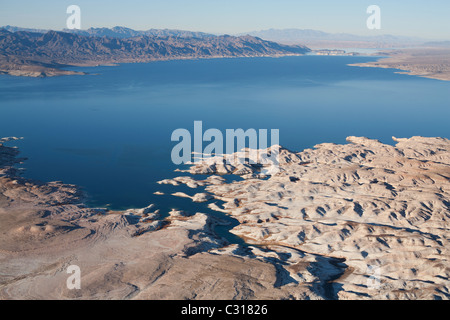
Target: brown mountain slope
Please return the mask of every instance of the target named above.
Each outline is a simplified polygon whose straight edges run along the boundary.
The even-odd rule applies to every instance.
[[[0,73],[23,75],[28,71],[33,71],[35,76],[43,76],[54,75],[58,72],[68,72],[59,69],[65,65],[84,66],[103,64],[138,62],[144,62],[160,60],[230,57],[249,57],[295,55],[306,53],[310,51],[307,47],[283,45],[249,36],[238,37],[228,36],[216,36],[205,38],[192,38],[141,36],[121,39],[117,38],[93,37],[54,31],[50,31],[44,34],[28,32],[11,32],[4,30],[0,30]]]

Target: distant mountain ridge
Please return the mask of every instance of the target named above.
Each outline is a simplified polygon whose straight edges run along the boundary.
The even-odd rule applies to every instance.
[[[207,33],[173,29],[151,29],[143,31],[140,31],[125,27],[119,26],[111,28],[91,28],[83,30],[84,29],[63,29],[61,32],[71,33],[86,36],[88,36],[118,38],[129,38],[142,36],[170,37],[168,36],[188,38],[190,37],[194,38],[213,37],[216,35]],[[38,33],[46,33],[53,30],[41,29],[23,28],[8,25],[0,28],[12,32],[24,31]]]
[[[11,32],[0,28],[0,73],[5,73],[18,75],[41,76],[57,75],[63,66],[88,66],[92,65],[154,61],[159,60],[234,57],[251,57],[296,55],[305,54],[311,50],[305,46],[297,45],[284,45],[250,36],[237,37],[229,35],[196,37],[168,36],[142,35],[131,37],[86,36],[81,34],[55,31],[49,31],[45,33],[22,31]],[[116,28],[115,32],[120,33]]]
[[[82,35],[91,36],[103,36],[115,38],[128,38],[142,36],[171,37],[194,38],[214,37],[215,35],[202,32],[195,32],[182,30],[170,29],[151,29],[144,31],[137,31],[129,28],[123,27],[114,27],[110,29],[108,28],[90,28],[86,30],[78,30],[74,29],[72,30],[64,29],[63,31]]]
[[[249,35],[261,38],[265,40],[278,42],[288,44],[302,43],[308,45],[323,45],[337,43],[335,44],[351,45],[351,44],[383,48],[395,45],[403,45],[407,46],[413,44],[420,44],[426,41],[426,40],[416,37],[397,36],[386,34],[382,35],[364,36],[346,33],[329,33],[321,31],[308,29],[266,29],[268,30],[255,31],[239,34],[240,35]]]
[[[428,40],[415,37],[396,36],[387,34],[370,36],[364,36],[346,33],[329,33],[317,30],[309,29],[292,29],[270,29],[237,34],[238,37],[248,35],[266,40],[286,44],[302,44],[311,46],[328,47],[358,47],[387,48],[395,46],[403,47],[408,46],[425,44]],[[91,28],[83,30],[71,29],[65,29],[61,32],[71,33],[86,36],[117,38],[123,39],[144,36],[167,37],[192,38],[206,38],[215,37],[218,35],[202,32],[198,32],[174,29],[152,29],[140,31],[125,27],[119,26],[111,28]],[[11,26],[5,26],[0,28],[12,32],[25,31],[39,33],[45,33],[51,30],[23,28]]]
[[[428,42],[424,43],[425,46],[438,47],[450,47],[450,41],[431,41],[433,42]]]

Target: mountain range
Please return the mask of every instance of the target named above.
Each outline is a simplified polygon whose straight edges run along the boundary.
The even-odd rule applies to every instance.
[[[345,48],[353,47],[378,48],[401,47],[415,45],[419,45],[426,41],[426,40],[416,37],[397,36],[386,34],[380,35],[364,36],[346,33],[329,33],[321,31],[308,29],[268,29],[266,30],[256,31],[240,34],[241,35],[249,35],[261,38],[265,40],[274,41],[287,44],[301,43],[313,47],[331,46]]]
[[[416,37],[397,36],[386,34],[369,36],[365,36],[346,33],[329,33],[317,30],[307,29],[270,29],[237,34],[234,36],[244,36],[248,35],[260,38],[269,41],[287,44],[303,44],[312,47],[333,47],[348,48],[353,47],[376,48],[406,47],[425,44],[429,40]],[[210,33],[171,29],[151,29],[142,31],[134,30],[130,28],[119,26],[111,28],[90,28],[85,30],[71,29],[64,29],[63,32],[71,33],[86,36],[104,37],[113,38],[129,38],[141,36],[170,37],[191,38],[205,38],[218,36]],[[49,31],[44,29],[35,29],[15,27],[7,25],[1,28],[11,32],[24,31],[39,33],[45,33]]]
[[[90,28],[85,30],[75,29],[62,29],[63,32],[87,36],[119,38],[129,38],[141,36],[169,37],[170,36],[174,37],[193,38],[214,37],[215,35],[207,33],[173,29],[151,29],[143,31],[134,30],[126,27],[117,26],[112,28]],[[46,33],[51,30],[41,29],[23,28],[8,25],[0,28],[11,32],[24,31],[38,33]]]
[[[71,74],[75,72],[60,70],[65,66],[88,66],[93,65],[152,61],[159,60],[234,57],[249,57],[294,55],[305,54],[311,50],[305,46],[299,45],[284,45],[247,35],[238,37],[225,35],[219,36],[196,33],[191,34],[187,31],[163,30],[155,30],[153,35],[147,34],[132,35],[133,30],[125,28],[117,28],[109,29],[103,28],[93,29],[76,32],[65,32],[57,31],[35,32],[16,30],[9,28],[0,29],[0,73],[6,73],[15,75],[46,76],[61,74]]]

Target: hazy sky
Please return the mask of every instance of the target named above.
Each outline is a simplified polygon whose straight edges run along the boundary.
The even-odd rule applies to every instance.
[[[81,28],[124,26],[139,30],[154,28],[172,28],[215,33],[225,33],[232,34],[272,28],[290,28],[313,29],[329,32],[342,32],[366,35],[386,34],[416,36],[433,39],[450,39],[450,0],[373,0],[369,1],[363,0],[219,0],[128,0],[124,1],[90,0],[0,0],[0,25],[9,25],[34,28],[40,28],[60,30],[66,27],[66,8],[73,3],[81,8]],[[366,21],[369,16],[366,12],[367,7],[374,4],[381,8],[381,30],[369,30],[366,26]]]

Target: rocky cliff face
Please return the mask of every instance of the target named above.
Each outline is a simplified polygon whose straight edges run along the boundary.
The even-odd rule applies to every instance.
[[[0,30],[0,71],[7,72],[17,69],[19,65],[32,66],[39,66],[44,69],[43,63],[49,64],[58,69],[63,65],[91,65],[111,63],[136,62],[143,62],[159,60],[229,57],[248,57],[294,55],[303,54],[310,51],[307,47],[283,45],[249,36],[238,37],[228,36],[215,36],[196,38],[192,37],[154,36],[146,35],[128,38],[93,37],[70,33],[51,31],[44,34],[20,31],[14,33],[4,30]]]

